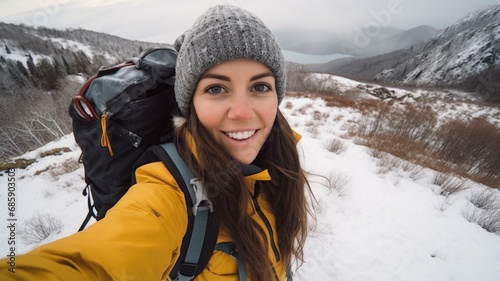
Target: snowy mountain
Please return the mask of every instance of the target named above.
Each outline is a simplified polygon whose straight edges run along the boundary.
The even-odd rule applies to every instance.
[[[500,3],[487,9],[473,13],[437,34],[424,42],[386,54],[360,59],[351,58],[338,60],[326,65],[311,66],[311,69],[366,80],[373,80],[393,84],[433,87],[453,87],[477,93],[487,93],[490,100],[500,100],[498,94],[500,90],[496,82],[500,74]]]
[[[447,182],[436,180],[441,173],[375,151],[359,142],[358,128],[380,114],[380,106],[386,105],[395,110],[431,107],[427,114],[435,114],[442,124],[449,120],[469,120],[484,119],[500,127],[500,109],[458,99],[446,99],[447,92],[440,97],[430,96],[431,92],[388,88],[388,92],[393,93],[397,99],[383,101],[368,94],[364,89],[383,89],[380,85],[362,83],[334,76],[314,74],[315,78],[336,87],[342,93],[352,93],[352,89],[358,89],[357,97],[341,106],[346,96],[338,97],[289,94],[281,104],[281,109],[293,128],[303,136],[299,144],[299,152],[317,201],[316,210],[317,221],[305,246],[305,264],[296,272],[294,280],[369,281],[438,281],[449,280],[472,281],[500,281],[500,217],[493,214],[500,214],[500,190],[452,175]],[[78,162],[80,150],[70,134],[19,157],[19,163],[25,161],[23,166],[0,174],[0,187],[6,188],[9,177],[16,179],[16,214],[18,230],[15,236],[17,256],[35,247],[76,232],[87,212],[87,200],[80,194],[84,186],[83,167]],[[0,192],[0,206],[7,206],[7,192]],[[5,242],[8,235],[6,227],[0,229],[0,240]],[[0,253],[7,253],[7,243],[0,243]],[[7,212],[1,211],[0,216],[1,221],[7,221]],[[488,227],[483,220],[488,219],[492,224]]]
[[[427,41],[423,45],[414,47],[416,56],[394,68],[387,69],[375,76],[376,80],[388,81],[404,84],[442,86],[458,85],[468,82],[470,78],[480,75],[489,69],[496,68],[500,72],[500,4],[486,10],[470,14],[466,17]]]

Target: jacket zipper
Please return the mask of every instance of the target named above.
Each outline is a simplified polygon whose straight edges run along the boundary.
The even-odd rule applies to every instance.
[[[274,241],[274,233],[271,226],[270,222],[262,211],[259,204],[257,199],[259,194],[259,193],[256,192],[255,196],[252,196],[252,201],[254,205],[256,211],[261,219],[264,223],[268,231],[270,238],[271,247],[275,256],[276,261],[278,262],[280,261],[280,257],[279,252],[276,245]]]

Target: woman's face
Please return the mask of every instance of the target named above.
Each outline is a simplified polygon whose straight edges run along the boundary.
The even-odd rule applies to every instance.
[[[247,164],[253,162],[270,133],[278,110],[278,102],[275,84],[275,79],[270,69],[260,62],[247,59],[239,59],[229,61],[213,66],[201,76],[194,94],[193,101],[198,118],[202,124],[219,144],[235,159],[240,163]]]

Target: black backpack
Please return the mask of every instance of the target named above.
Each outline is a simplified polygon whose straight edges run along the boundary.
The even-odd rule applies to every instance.
[[[167,143],[173,136],[172,114],[177,108],[173,87],[175,80],[175,68],[177,52],[170,48],[152,48],[144,51],[136,58],[115,66],[101,69],[95,75],[88,79],[71,103],[69,109],[69,113],[72,119],[74,137],[82,152],[80,159],[84,166],[86,187],[83,192],[88,198],[89,211],[79,231],[83,229],[92,217],[100,221],[106,213],[127,191],[134,181],[134,172],[137,167],[155,161],[162,161],[174,177],[185,195],[188,215],[188,228],[182,244],[180,257],[169,276],[174,280],[190,280],[200,273],[208,262],[215,247],[218,230],[213,218],[211,204],[204,195],[203,187],[195,180],[193,175],[178,154],[173,143]]]

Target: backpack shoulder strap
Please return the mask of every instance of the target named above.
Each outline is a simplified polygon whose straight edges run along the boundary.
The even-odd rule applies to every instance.
[[[194,279],[203,270],[210,259],[214,250],[218,234],[218,227],[214,218],[212,205],[208,198],[200,180],[196,179],[191,171],[182,159],[173,143],[166,143],[159,146],[155,146],[151,147],[151,153],[155,154],[164,164],[173,176],[181,189],[184,193],[187,206],[188,218],[188,228],[182,242],[181,253],[177,261],[170,274],[170,278],[173,280],[185,281]]]

